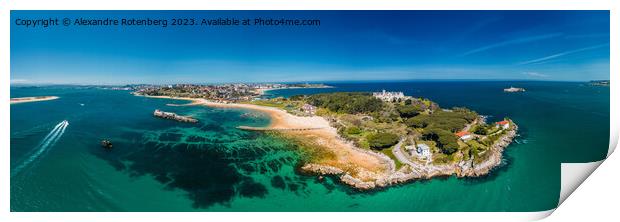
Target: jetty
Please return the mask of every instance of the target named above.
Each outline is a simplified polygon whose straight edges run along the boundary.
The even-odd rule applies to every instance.
[[[197,123],[199,121],[198,120],[188,116],[182,116],[175,113],[169,112],[165,112],[158,109],[156,109],[153,114],[156,117],[167,119],[175,120],[181,122],[193,123]]]

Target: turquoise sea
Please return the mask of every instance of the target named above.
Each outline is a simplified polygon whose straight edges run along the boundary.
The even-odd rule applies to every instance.
[[[170,103],[180,104],[184,101],[136,97],[127,92],[75,86],[11,87],[11,97],[46,95],[61,96],[58,100],[10,105],[10,149],[11,169],[10,206],[12,211],[539,211],[554,208],[559,198],[561,162],[588,162],[600,160],[606,156],[609,140],[610,93],[608,87],[594,87],[581,82],[494,81],[412,81],[408,82],[369,82],[331,83],[335,88],[313,89],[293,89],[270,91],[268,97],[336,91],[404,91],[406,95],[429,98],[443,107],[464,106],[490,117],[490,121],[510,117],[520,126],[519,135],[506,151],[503,164],[486,177],[469,179],[450,177],[417,181],[372,192],[361,192],[350,189],[331,178],[321,182],[314,176],[303,175],[296,172],[300,155],[295,145],[266,134],[236,130],[237,125],[265,126],[270,122],[267,116],[247,110],[210,108],[197,106],[166,106]],[[151,113],[156,109],[194,116],[201,121],[197,124],[182,123],[154,118]],[[111,151],[103,150],[99,144],[102,139],[110,139],[115,146]],[[501,90],[511,86],[527,88],[525,93],[505,93]]]

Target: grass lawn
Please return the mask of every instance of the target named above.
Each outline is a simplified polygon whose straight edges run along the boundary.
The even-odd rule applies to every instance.
[[[392,153],[392,149],[395,147],[391,147],[381,150],[380,152],[386,155],[392,159],[395,163],[396,170],[400,169],[404,164],[398,160],[394,154]]]

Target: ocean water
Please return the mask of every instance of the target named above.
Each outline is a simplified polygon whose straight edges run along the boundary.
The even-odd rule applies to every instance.
[[[330,178],[319,182],[315,176],[302,175],[295,171],[302,154],[295,145],[268,134],[237,130],[238,125],[265,126],[270,119],[263,114],[247,110],[213,108],[194,106],[166,106],[171,103],[181,104],[185,101],[136,97],[128,92],[69,86],[37,87],[11,87],[11,97],[46,95],[61,96],[58,100],[10,105],[10,126],[11,179],[10,198],[12,211],[539,211],[554,208],[559,198],[561,162],[589,162],[603,159],[607,153],[609,138],[609,88],[589,86],[580,82],[417,81],[407,82],[333,83],[336,88],[314,89],[294,89],[270,91],[268,97],[336,91],[404,91],[406,95],[430,98],[443,107],[464,106],[488,116],[493,121],[508,116],[520,125],[519,135],[506,151],[503,164],[486,177],[466,179],[451,177],[422,180],[370,192],[355,191]],[[197,124],[181,123],[155,118],[151,115],[154,108],[194,116],[201,121]],[[502,89],[511,86],[527,88],[525,93],[503,93]],[[111,150],[103,150],[99,144],[102,139],[110,139],[115,147]]]

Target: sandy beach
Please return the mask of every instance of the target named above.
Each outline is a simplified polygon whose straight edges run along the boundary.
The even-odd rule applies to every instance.
[[[235,103],[222,103],[196,98],[181,98],[165,96],[144,96],[151,98],[159,98],[191,101],[186,104],[167,104],[176,106],[193,105],[201,105],[220,108],[249,109],[265,113],[269,115],[271,119],[270,125],[266,127],[256,127],[238,126],[247,130],[272,131],[277,132],[284,137],[298,142],[305,149],[317,156],[304,163],[300,170],[309,173],[324,175],[337,175],[342,182],[358,189],[364,190],[373,189],[377,187],[384,187],[417,179],[427,179],[437,176],[457,175],[457,177],[475,177],[488,174],[490,170],[500,164],[503,149],[508,146],[516,134],[516,126],[492,146],[492,157],[483,163],[473,165],[471,160],[457,162],[445,165],[409,165],[396,170],[394,160],[384,154],[359,148],[339,136],[337,129],[331,126],[328,120],[319,116],[305,117],[292,115],[281,109],[251,104]]]
[[[362,181],[374,181],[378,179],[388,177],[393,171],[392,167],[393,163],[389,158],[356,148],[353,144],[340,138],[335,128],[331,126],[327,120],[320,116],[307,117],[295,116],[277,108],[261,106],[252,104],[230,103],[221,103],[209,101],[205,99],[189,98],[176,98],[165,96],[145,96],[151,98],[173,99],[190,101],[192,102],[184,105],[202,105],[212,107],[225,108],[246,109],[258,111],[268,114],[271,118],[271,122],[269,126],[263,129],[272,129],[279,132],[284,136],[300,142],[304,145],[316,149],[320,149],[319,152],[328,153],[324,158],[314,159],[301,169],[315,173],[320,173],[329,168],[332,174],[340,174],[349,175]],[[313,129],[311,130],[293,130],[295,129]]]
[[[60,98],[56,96],[38,96],[36,97],[29,97],[11,98],[10,100],[10,104],[26,103],[31,102],[35,102],[53,100]]]

